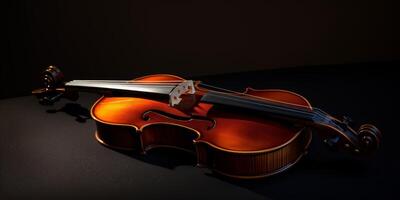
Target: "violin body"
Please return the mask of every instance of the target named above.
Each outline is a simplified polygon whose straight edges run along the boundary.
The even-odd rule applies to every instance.
[[[261,118],[250,113],[244,114],[231,109],[225,109],[208,103],[199,103],[190,110],[190,115],[176,108],[169,106],[168,102],[159,101],[141,98],[127,97],[102,97],[92,107],[91,114],[97,125],[96,139],[101,143],[112,148],[124,150],[136,150],[144,153],[152,148],[161,147],[170,147],[177,148],[192,152],[197,156],[197,166],[207,167],[220,174],[240,178],[249,178],[262,177],[277,173],[289,167],[298,161],[305,152],[311,140],[311,130],[303,126],[294,126],[268,119]],[[249,94],[263,98],[267,98],[305,106],[311,110],[311,106],[306,99],[292,92],[281,90],[259,90],[247,89],[244,93]],[[134,80],[155,81],[166,81],[183,80],[178,77],[170,75],[152,75]]]
[[[200,81],[186,80],[177,76],[165,74],[150,75],[128,81],[120,80],[75,80],[63,83],[63,75],[57,67],[49,66],[43,74],[44,88],[38,89],[32,92],[42,104],[52,104],[62,97],[77,100],[77,91],[86,91],[99,93],[103,95],[91,108],[91,116],[96,121],[97,129],[95,136],[100,143],[113,149],[133,151],[145,154],[150,149],[160,147],[170,147],[184,150],[193,153],[197,158],[197,166],[206,167],[217,173],[234,178],[258,178],[268,176],[283,171],[293,165],[306,153],[312,137],[312,132],[316,132],[322,136],[324,143],[331,147],[358,154],[370,154],[379,148],[381,133],[376,127],[370,124],[362,124],[356,132],[347,116],[340,120],[317,108],[311,106],[305,98],[293,92],[282,90],[256,90],[248,87],[244,92],[237,92],[205,84]]]

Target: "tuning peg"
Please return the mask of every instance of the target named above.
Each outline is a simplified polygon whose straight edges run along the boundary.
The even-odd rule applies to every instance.
[[[39,103],[45,105],[52,105],[62,97],[67,98],[72,100],[76,100],[78,97],[77,93],[71,92],[66,93],[64,86],[64,76],[60,69],[54,66],[50,66],[46,68],[42,74],[42,79],[43,85],[44,87],[39,89],[33,90],[32,93],[34,95],[39,99]]]
[[[349,125],[350,125],[354,122],[353,121],[350,117],[346,116],[343,116],[343,120],[342,120],[344,124]]]
[[[58,67],[54,66],[48,66],[43,73],[42,78],[43,83],[45,88],[55,88],[63,85],[64,77],[63,73],[61,71]]]
[[[339,136],[335,136],[330,138],[324,139],[324,143],[328,145],[328,146],[332,148],[336,147],[337,143],[338,144],[340,138]]]

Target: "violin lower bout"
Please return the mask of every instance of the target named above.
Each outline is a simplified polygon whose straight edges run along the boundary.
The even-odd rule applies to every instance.
[[[198,135],[192,130],[179,126],[171,124],[154,124],[147,126],[140,130],[124,125],[112,125],[96,121],[97,126],[96,139],[102,144],[113,149],[124,150],[131,150],[138,152],[145,153],[153,148],[166,147],[175,148],[193,153],[197,158],[197,167],[206,167],[219,174],[230,177],[248,179],[266,177],[283,171],[287,169],[297,162],[305,154],[311,139],[311,130],[307,128],[301,129],[297,135],[284,145],[275,148],[258,151],[234,151],[220,148],[207,142],[197,141]]]

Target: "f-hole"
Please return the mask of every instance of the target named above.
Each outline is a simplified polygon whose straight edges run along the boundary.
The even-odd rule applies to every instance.
[[[145,112],[144,112],[141,117],[143,120],[147,121],[151,120],[151,116],[150,118],[149,114],[154,113],[156,113],[160,115],[171,119],[183,121],[198,120],[202,120],[207,121],[211,124],[207,127],[208,130],[214,128],[216,123],[215,120],[210,119],[206,117],[200,116],[193,116],[187,117],[174,115],[163,111],[157,110],[149,110]]]

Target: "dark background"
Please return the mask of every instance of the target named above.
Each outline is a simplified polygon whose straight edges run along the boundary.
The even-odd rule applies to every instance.
[[[1,35],[0,103],[0,198],[70,198],[181,199],[376,199],[397,199],[400,162],[398,158],[398,73],[396,69],[400,66],[399,15],[394,1],[231,1],[144,1],[39,1],[16,0],[1,2],[2,16]],[[108,149],[98,144],[92,136],[96,128],[93,120],[79,121],[74,110],[64,109],[72,104],[65,99],[50,107],[41,107],[29,94],[32,88],[40,86],[39,73],[48,65],[59,65],[69,79],[127,79],[154,73],[170,73],[203,80],[207,83],[239,91],[245,87],[286,89],[304,95],[312,104],[335,116],[350,115],[357,123],[371,123],[379,127],[384,136],[381,148],[371,157],[354,157],[324,148],[316,133],[308,155],[288,171],[268,178],[254,181],[236,181],[213,175],[194,167],[195,158],[165,149],[156,150],[149,156],[126,154]],[[99,96],[92,94],[82,94],[78,103],[84,114]],[[53,109],[60,110],[55,113],[47,112]]]
[[[400,52],[398,10],[393,1],[265,1],[261,0],[247,1],[190,1],[184,0],[162,1],[135,1],[129,0],[107,1],[103,0],[89,1],[45,0],[37,1],[15,0],[1,2],[5,22],[1,25],[2,33],[1,42],[2,55],[0,71],[0,98],[29,94],[30,90],[39,85],[38,75],[47,65],[57,65],[62,68],[68,79],[101,78],[113,78],[126,79],[153,73],[170,73],[190,77],[194,76],[286,67],[335,65],[399,60]]]

